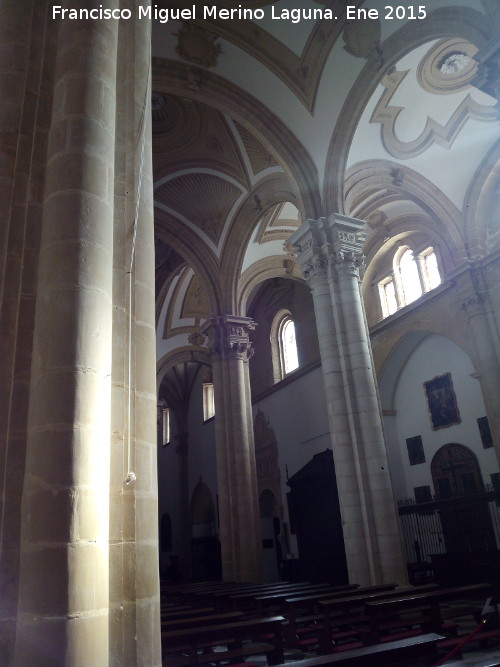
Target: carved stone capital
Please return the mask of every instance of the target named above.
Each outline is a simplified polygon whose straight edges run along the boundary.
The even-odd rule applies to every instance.
[[[477,292],[475,292],[462,301],[461,305],[469,320],[469,321],[478,315],[485,315],[485,300],[483,295]]]
[[[314,255],[302,268],[303,274],[306,281],[310,288],[312,289],[316,286],[326,281],[328,277],[328,263],[325,257],[318,255]]]
[[[224,358],[231,356],[247,361],[253,356],[254,351],[249,338],[250,331],[254,329],[256,325],[250,318],[226,315],[214,319],[207,323],[205,330],[208,336],[210,349],[214,353]]]
[[[365,266],[365,257],[362,252],[354,250],[345,250],[341,249],[331,254],[329,258],[330,264],[340,273],[352,276],[358,279],[362,276]]]
[[[354,277],[358,279],[361,277],[365,266],[365,257],[363,253],[363,249],[368,233],[359,227],[359,221],[352,221],[346,218],[338,219],[334,216],[332,227],[332,240],[333,252],[330,256],[330,263],[337,271]]]
[[[197,346],[204,346],[206,341],[206,336],[203,334],[198,332],[194,332],[188,335],[188,341],[190,345]]]

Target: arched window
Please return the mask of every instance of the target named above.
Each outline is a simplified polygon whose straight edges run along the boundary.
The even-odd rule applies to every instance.
[[[170,411],[164,400],[160,400],[157,405],[157,443],[163,447],[170,444]]]
[[[280,310],[274,317],[271,327],[271,342],[273,361],[274,379],[276,383],[287,375],[298,368],[299,364],[294,322],[288,310]]]
[[[408,247],[404,247],[399,257],[399,261],[396,262],[396,269],[399,273],[399,277],[404,305],[411,303],[417,299],[422,295],[422,286],[416,262],[412,250]]]
[[[387,317],[403,307],[415,301],[425,293],[435,288],[441,283],[441,279],[435,249],[429,247],[417,254],[408,246],[403,246],[397,250],[394,256],[392,273],[386,276],[378,282],[378,288],[383,318]]]
[[[294,321],[290,318],[285,318],[282,323],[280,334],[280,344],[282,360],[283,374],[286,375],[294,370],[298,367],[298,359]]]
[[[215,416],[214,389],[212,371],[209,367],[205,372],[203,377],[202,388],[203,412],[203,420],[207,421]]]

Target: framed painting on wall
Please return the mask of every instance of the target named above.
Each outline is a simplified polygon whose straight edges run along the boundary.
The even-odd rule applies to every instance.
[[[424,382],[424,386],[432,428],[434,430],[444,428],[461,423],[459,411],[450,373],[446,373],[431,380]]]

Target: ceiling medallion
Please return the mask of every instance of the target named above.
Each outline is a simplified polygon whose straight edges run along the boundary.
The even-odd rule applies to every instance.
[[[452,94],[467,89],[476,73],[478,64],[474,58],[478,48],[463,38],[447,38],[436,43],[427,53],[419,64],[417,75],[420,86],[424,89],[434,94]]]
[[[456,52],[447,55],[442,61],[439,67],[441,74],[453,76],[457,75],[468,67],[472,59],[464,53]]]

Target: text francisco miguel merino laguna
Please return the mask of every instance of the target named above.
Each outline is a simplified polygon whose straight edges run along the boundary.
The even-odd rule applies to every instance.
[[[173,8],[153,6],[138,6],[135,16],[130,9],[108,8],[101,4],[91,9],[79,8],[64,8],[59,5],[52,5],[52,19],[75,20],[129,20],[133,18],[153,20],[166,24],[170,19],[176,21],[183,20],[209,19],[230,20],[261,20],[266,17],[265,8],[246,8],[239,5],[233,8],[220,8],[215,5],[193,5],[188,8]],[[338,20],[332,10],[327,8],[301,9],[277,9],[274,5],[270,6],[271,18],[275,20],[287,20],[297,24],[303,20]],[[379,18],[373,14],[377,9],[363,10],[349,4],[346,8],[347,19],[366,18]],[[360,12],[371,12],[360,17]]]

